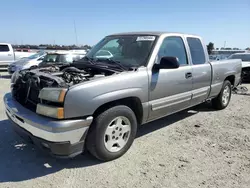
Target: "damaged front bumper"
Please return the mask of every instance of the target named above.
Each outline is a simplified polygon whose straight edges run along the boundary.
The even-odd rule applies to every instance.
[[[65,120],[57,120],[39,115],[25,108],[12,97],[11,93],[9,93],[4,96],[4,101],[6,109],[6,113],[8,117],[13,124],[14,129],[20,136],[29,141],[46,150],[50,153],[58,157],[73,157],[83,152],[85,138],[89,128],[92,122],[93,118],[92,116],[83,119]]]

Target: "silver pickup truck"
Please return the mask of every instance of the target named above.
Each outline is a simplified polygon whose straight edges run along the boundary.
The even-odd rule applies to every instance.
[[[135,33],[124,33],[107,36],[103,39],[82,59],[74,63],[16,72],[12,76],[11,83],[11,93],[4,95],[4,101],[6,108],[6,113],[19,135],[42,148],[57,157],[73,157],[83,152],[84,148],[97,158],[103,161],[113,160],[123,155],[130,147],[135,139],[138,126],[199,104],[211,99],[214,108],[220,110],[228,106],[231,96],[231,89],[239,83],[241,76],[241,60],[236,59],[213,62],[209,62],[206,46],[198,36],[177,33],[155,32],[139,32]]]

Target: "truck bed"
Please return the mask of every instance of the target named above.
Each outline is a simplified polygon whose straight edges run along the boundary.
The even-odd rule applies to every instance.
[[[240,81],[241,77],[241,74],[242,64],[241,60],[233,59],[235,60],[226,60],[214,61],[210,62],[212,69],[212,70],[211,91],[209,97],[213,97],[217,95],[219,92],[225,79],[226,78],[230,75],[234,74],[235,75],[234,82],[234,87],[237,86]]]

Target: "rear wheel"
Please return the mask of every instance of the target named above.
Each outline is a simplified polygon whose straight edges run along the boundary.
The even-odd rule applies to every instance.
[[[226,80],[225,80],[222,87],[221,91],[217,97],[212,100],[212,104],[215,109],[221,110],[227,107],[230,101],[231,97],[232,89],[230,81]]]
[[[130,108],[126,106],[120,105],[121,106],[116,106],[109,109],[105,111],[96,117],[92,125],[91,125],[89,133],[88,133],[86,145],[89,152],[97,158],[103,161],[109,161],[118,158],[126,153],[132,144],[137,132],[137,123],[136,118],[134,112]]]

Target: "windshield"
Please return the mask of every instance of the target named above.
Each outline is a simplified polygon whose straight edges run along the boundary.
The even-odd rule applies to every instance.
[[[243,61],[250,61],[250,54],[234,54],[230,56],[229,59],[241,59]]]
[[[133,66],[137,67],[141,66],[145,66],[153,46],[156,40],[156,36],[147,36],[133,35],[129,35],[127,36],[111,36],[107,37],[102,40],[89,51],[86,55],[87,58],[99,59],[109,59],[114,61],[119,62],[124,66],[129,66],[127,67]]]
[[[26,58],[29,59],[34,59],[38,58],[46,53],[44,52],[39,52],[37,53],[32,55]]]

